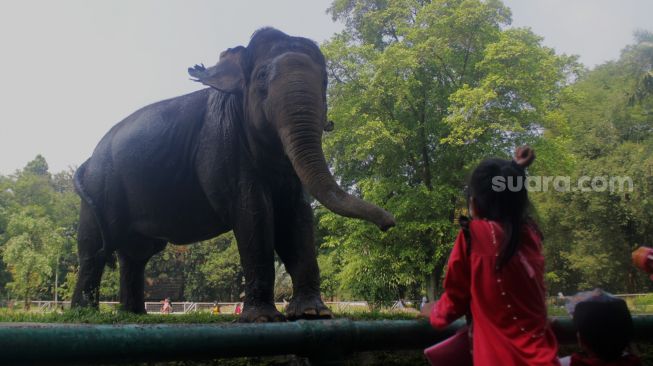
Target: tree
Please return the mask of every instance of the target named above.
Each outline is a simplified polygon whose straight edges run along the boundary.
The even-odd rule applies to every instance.
[[[49,168],[48,164],[46,160],[43,156],[39,154],[35,158],[35,159],[29,162],[23,170],[23,174],[31,174],[41,176],[49,176],[50,174],[48,170]]]
[[[339,251],[343,266],[338,275],[341,287],[352,295],[378,301],[407,297],[420,298],[424,289],[431,299],[439,286],[443,269],[456,232],[455,218],[464,210],[464,185],[469,169],[483,157],[490,155],[505,156],[517,143],[541,141],[543,130],[564,123],[556,111],[559,95],[575,69],[575,58],[555,55],[552,50],[542,46],[540,38],[527,29],[503,29],[510,21],[510,11],[500,1],[460,0],[419,1],[403,0],[336,0],[329,10],[335,20],[343,21],[347,28],[323,45],[330,81],[328,92],[331,119],[336,121],[336,130],[325,139],[325,151],[341,185],[388,209],[397,217],[398,226],[384,234],[361,222],[340,218],[330,212],[321,215],[319,224],[331,234],[324,238],[321,252]]]
[[[61,280],[57,285],[61,285],[68,271],[74,271],[77,263],[74,247],[79,209],[79,199],[73,191],[72,182],[72,169],[52,176],[48,171],[48,166],[44,157],[40,155],[26,164],[25,168],[8,177],[0,177],[0,249],[6,259],[1,263],[11,271],[0,269],[0,285],[4,288],[6,283],[14,283],[7,288],[14,288],[13,294],[23,297],[25,289],[32,296],[52,298],[55,292],[55,278]],[[29,284],[30,288],[15,289],[21,286],[18,282],[23,281],[15,276],[38,277],[35,283]],[[51,270],[46,276],[43,271],[45,261]],[[52,237],[45,237],[42,230],[51,230]],[[30,263],[34,264],[35,268],[30,268]],[[39,289],[35,292],[30,292],[35,288]],[[8,262],[16,259],[17,263]],[[32,272],[24,272],[21,268]],[[55,250],[50,250],[53,244]]]
[[[632,105],[641,102],[649,96],[653,94],[653,33],[649,31],[640,30],[635,32],[635,44],[626,48],[624,55],[625,61],[630,67],[632,73],[635,77],[635,86],[630,94],[629,103]]]
[[[183,295],[186,300],[193,301],[206,301],[225,300],[236,301],[244,290],[243,273],[241,268],[237,245],[233,234],[229,232],[213,239],[185,246],[168,245],[163,252],[154,256],[149,262],[146,271],[146,277],[154,280],[166,278],[173,278],[183,282]]]
[[[602,287],[613,292],[637,292],[651,289],[651,283],[645,275],[637,272],[631,263],[630,252],[640,245],[650,245],[653,241],[653,222],[651,197],[653,186],[650,176],[653,169],[653,122],[650,117],[653,106],[653,95],[641,95],[634,101],[632,91],[640,87],[642,75],[647,75],[653,68],[650,33],[640,31],[636,36],[636,43],[625,48],[619,60],[608,62],[584,73],[580,79],[565,92],[568,96],[560,108],[568,122],[566,150],[572,157],[568,174],[575,180],[581,177],[630,177],[633,189],[607,189],[600,191],[551,192],[534,195],[537,203],[546,240],[549,284],[553,291],[573,292],[596,287]]]
[[[215,298],[236,301],[240,300],[240,294],[244,292],[244,273],[240,264],[240,259],[237,244],[232,232],[230,232],[210,241],[214,242],[213,243],[211,252],[207,256],[206,260],[200,268],[201,272],[206,278],[205,286],[212,288],[215,293]]]
[[[275,301],[287,301],[291,299],[293,292],[292,280],[289,273],[287,272],[284,264],[280,260],[276,260],[274,265],[275,271],[275,276],[274,297]]]
[[[10,203],[11,197],[13,193],[10,188],[10,180],[4,176],[0,176],[0,250],[2,250],[3,245],[6,241],[6,229],[11,212]],[[6,285],[11,279],[10,275],[5,266],[3,261],[0,261],[0,299],[7,297]]]
[[[53,277],[56,266],[56,259],[61,251],[65,241],[64,235],[48,218],[35,216],[28,208],[11,216],[7,229],[10,238],[3,247],[2,256],[4,262],[12,276],[12,281],[7,284],[7,288],[13,295],[23,298],[25,302],[25,307],[29,307],[29,302],[35,295],[45,292],[50,284],[49,279]]]

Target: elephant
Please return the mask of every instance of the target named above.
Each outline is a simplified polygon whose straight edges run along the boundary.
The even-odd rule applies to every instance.
[[[75,188],[81,199],[78,239],[79,273],[71,304],[77,307],[98,307],[99,282],[105,266],[115,263],[116,253],[120,266],[120,304],[125,311],[144,313],[144,271],[147,261],[168,244],[185,245],[212,238],[233,229],[245,278],[244,308],[239,320],[243,322],[261,322],[333,317],[321,298],[310,195],[335,214],[370,221],[384,231],[396,224],[392,214],[347,192],[338,186],[328,167],[321,145],[322,132],[334,126],[327,118],[326,90],[327,76],[325,59],[316,43],[306,38],[290,36],[274,28],[263,28],[254,32],[247,46],[239,46],[222,51],[217,65],[207,68],[198,64],[188,70],[193,79],[208,87],[192,93],[155,103],[138,110],[111,128],[98,144],[89,159],[80,165],[74,176]],[[292,278],[293,294],[284,315],[275,308],[273,300],[275,251]]]

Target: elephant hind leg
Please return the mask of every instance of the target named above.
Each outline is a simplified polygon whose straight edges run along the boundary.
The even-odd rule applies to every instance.
[[[99,304],[99,287],[106,259],[104,256],[98,255],[103,246],[101,232],[91,208],[82,200],[80,215],[80,219],[78,231],[78,244],[79,268],[76,285],[72,299],[72,307],[89,307],[98,308]]]
[[[145,260],[135,260],[119,255],[120,273],[120,302],[123,310],[134,313],[141,314],[146,313],[144,302],[144,272],[147,261]]]
[[[152,256],[165,248],[166,242],[161,240],[152,239],[140,237],[141,238],[135,238],[129,242],[128,249],[119,249],[118,256],[120,267],[120,301],[122,309],[126,311],[138,314],[146,314],[144,299],[144,272],[147,263]]]

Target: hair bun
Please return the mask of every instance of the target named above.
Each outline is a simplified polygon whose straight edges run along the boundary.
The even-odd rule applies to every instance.
[[[530,146],[525,145],[519,147],[515,150],[515,154],[513,160],[515,164],[524,169],[530,166],[534,162],[535,158],[535,151]]]

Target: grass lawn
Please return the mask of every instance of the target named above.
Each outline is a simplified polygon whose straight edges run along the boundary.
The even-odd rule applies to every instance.
[[[216,323],[233,322],[237,320],[237,315],[227,314],[219,314],[215,315],[208,312],[198,312],[183,314],[171,314],[167,315],[157,314],[138,315],[124,312],[103,310],[99,311],[84,309],[66,310],[58,312],[47,312],[0,309],[0,322],[25,322],[48,323],[78,323],[101,324],[155,324],[159,323],[176,324],[187,324]],[[354,320],[411,320],[417,317],[413,314],[400,312],[381,311],[377,312],[365,312],[335,313],[336,318],[348,318]]]

